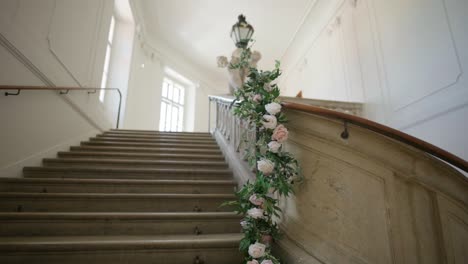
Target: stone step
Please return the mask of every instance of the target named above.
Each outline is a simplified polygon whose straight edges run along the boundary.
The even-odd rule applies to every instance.
[[[170,144],[168,143],[183,144],[206,145],[216,145],[217,147],[217,142],[213,140],[207,140],[179,139],[169,139],[165,138],[159,139],[134,138],[130,138],[110,137],[92,137],[88,140],[94,142],[94,141],[98,142],[107,141],[126,142],[135,143],[165,143]]]
[[[31,193],[5,192],[0,194],[0,212],[182,212],[201,211],[205,212],[232,211],[232,208],[226,207],[219,207],[224,201],[236,199],[233,194],[151,194],[117,193],[110,194],[98,193]]]
[[[227,163],[223,161],[185,161],[163,160],[138,160],[116,159],[105,159],[83,158],[47,158],[43,160],[43,166],[64,167],[111,167],[118,168],[116,167],[139,168],[188,168],[227,169],[228,167]]]
[[[117,152],[142,153],[149,153],[156,154],[154,153],[163,154],[186,154],[215,155],[222,155],[222,152],[218,149],[211,149],[189,148],[180,148],[162,147],[156,148],[158,147],[140,147],[136,148],[125,146],[121,146],[117,147],[113,146],[107,146],[85,145],[83,146],[74,146],[70,147],[70,151],[94,151]]]
[[[19,192],[42,193],[190,193],[196,194],[221,193],[225,193],[232,194],[237,185],[233,180],[141,180],[119,179],[83,179],[27,178],[0,178],[0,192]]]
[[[0,263],[18,264],[22,263],[37,264],[41,263],[56,264],[75,264],[79,263],[96,264],[100,263],[127,264],[172,264],[209,263],[239,264],[244,259],[238,250],[238,244],[243,235],[239,234],[210,234],[208,235],[173,235],[151,236],[66,236],[44,237],[0,237]]]
[[[105,158],[118,158],[127,159],[150,160],[182,160],[205,161],[203,160],[212,161],[223,161],[226,159],[221,154],[217,155],[213,154],[182,154],[160,153],[143,153],[121,152],[92,151],[88,151],[82,150],[84,151],[58,152],[58,157],[63,158],[92,158],[96,159]]]
[[[197,168],[179,169],[143,168],[129,168],[123,167],[119,168],[111,167],[25,167],[23,170],[24,177],[29,178],[76,178],[99,179],[157,179],[180,180],[211,180],[213,179],[222,180],[232,179],[232,172],[228,169],[201,169]]]
[[[105,236],[110,235],[114,236],[119,235],[145,235],[204,234],[235,233],[240,232],[240,226],[239,224],[241,217],[232,212],[209,212],[205,213],[201,212],[165,213],[102,213],[98,212],[86,213],[81,212],[75,213],[42,213],[16,212],[14,213],[0,213],[0,236],[77,236],[90,235]]]
[[[175,148],[182,149],[210,149],[219,150],[219,146],[215,144],[204,144],[182,143],[151,143],[131,142],[109,141],[87,141],[85,142],[81,142],[81,146],[109,146],[122,147],[143,148],[164,148],[177,149]]]
[[[186,140],[198,140],[215,141],[215,139],[211,136],[186,135],[163,135],[141,134],[132,134],[120,133],[104,132],[104,133],[96,135],[96,137],[116,137],[120,138],[139,139],[166,139],[179,140],[177,139]]]
[[[171,135],[175,136],[179,135],[192,136],[201,136],[212,137],[211,133],[205,132],[169,132],[165,131],[147,130],[138,130],[118,129],[109,129],[111,130],[104,132],[106,133],[110,133],[131,134],[140,134],[161,135]]]

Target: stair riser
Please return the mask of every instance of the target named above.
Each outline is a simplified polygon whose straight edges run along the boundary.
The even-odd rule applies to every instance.
[[[108,141],[94,141],[90,142],[82,142],[80,146],[106,146],[113,147],[111,146],[120,147],[143,148],[158,148],[191,149],[213,150],[217,150],[220,148],[216,145],[212,144],[197,144],[167,143],[132,143],[128,142]]]
[[[107,136],[109,137],[96,137],[90,138],[90,141],[108,141],[131,142],[154,143],[175,143],[196,144],[210,144],[217,145],[216,141],[213,139],[200,139],[178,138],[129,138],[113,137]]]
[[[140,131],[134,130],[110,130],[103,133],[129,134],[138,134],[159,135],[180,136],[180,135],[187,136],[200,136],[211,137],[211,134],[206,132],[170,132],[154,131],[150,131],[138,130]]]
[[[152,153],[165,154],[197,154],[222,155],[222,152],[218,149],[219,150],[213,149],[203,149],[197,148],[199,149],[169,148],[141,148],[123,147],[101,146],[93,146],[89,146],[71,147],[70,150],[73,151],[94,151],[115,152],[140,153],[149,153],[154,154]]]
[[[66,152],[59,152],[58,155],[59,158],[82,158],[105,159],[118,159],[141,160],[160,160],[183,161],[219,161],[226,161],[222,155],[211,155],[207,156],[199,155],[169,155],[171,154],[164,155],[152,154],[154,155],[136,154],[116,153],[108,152],[110,153],[102,152],[96,153]]]
[[[0,220],[0,236],[58,236],[101,235],[105,236],[110,235],[156,235],[195,234],[195,230],[198,229],[203,234],[239,233],[240,229],[239,219],[213,219],[201,220],[197,219],[175,220],[141,220],[111,219],[96,219],[94,220],[18,220],[12,221]]]
[[[228,167],[226,163],[214,164],[198,164],[182,163],[170,164],[146,163],[130,163],[118,163],[100,162],[96,160],[92,162],[93,163],[84,161],[82,162],[76,161],[72,162],[54,161],[44,161],[43,164],[44,166],[57,167],[68,167],[81,168],[85,167],[87,168],[94,167],[92,168],[106,167],[119,168],[117,167],[130,168],[150,168],[159,169],[182,168],[187,169],[191,168],[196,169],[196,168],[211,169],[227,169]]]
[[[221,203],[229,199],[217,198],[207,198],[203,199],[197,198],[187,198],[183,199],[175,198],[112,198],[98,197],[76,198],[52,197],[33,197],[29,198],[17,197],[12,198],[8,197],[1,197],[0,202],[0,211],[5,212],[17,212],[19,207],[25,212],[179,212],[186,211],[191,212],[197,207],[205,212],[226,211],[233,211],[226,207],[219,207]]]
[[[173,139],[192,140],[215,140],[213,137],[209,136],[199,136],[179,135],[149,135],[129,134],[108,133],[104,133],[100,135],[96,135],[96,137],[116,137],[120,138],[137,139]]]
[[[232,194],[234,190],[235,186],[231,185],[153,185],[145,184],[137,185],[116,185],[108,184],[104,185],[94,184],[40,184],[31,185],[18,183],[6,183],[0,185],[0,192],[12,192],[51,193],[172,193],[195,194],[208,194],[212,193],[223,194]]]
[[[120,173],[116,172],[112,173],[88,173],[70,172],[66,173],[60,172],[28,172],[23,172],[24,177],[29,178],[48,178],[81,179],[133,179],[137,180],[142,179],[157,180],[161,179],[162,180],[230,180],[232,177],[226,174],[148,174],[126,173]]]
[[[1,252],[0,259],[0,263],[17,264],[22,264],[26,263],[31,264],[81,264],[85,263],[90,264],[101,264],[105,263],[122,264],[193,264],[196,256],[199,256],[203,263],[208,264],[216,263],[229,264],[237,264],[242,263],[242,256],[236,246],[228,248],[215,248],[211,249],[207,248],[200,249],[160,250],[149,248],[145,250],[124,250],[106,251],[100,250],[92,251],[58,252]]]

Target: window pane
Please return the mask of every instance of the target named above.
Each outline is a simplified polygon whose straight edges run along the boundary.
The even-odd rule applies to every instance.
[[[173,92],[173,84],[171,83],[169,83],[168,88],[168,94],[167,98],[170,100],[172,100]]]
[[[166,77],[163,81],[162,86],[162,93],[160,118],[159,129],[161,131],[182,131],[183,129],[184,108],[182,106],[185,100],[185,89],[183,86],[176,84],[170,79]]]
[[[179,111],[178,124],[177,123],[178,127],[177,131],[180,131],[178,132],[182,131],[183,123],[183,108],[179,108]]]
[[[160,118],[159,129],[160,131],[164,131],[165,129],[166,116],[166,112],[167,104],[165,102],[161,102],[161,109]]]
[[[178,110],[179,109],[175,106],[173,106],[172,109],[173,112],[172,113],[171,127],[170,130],[173,131],[177,131],[178,113],[179,115]]]
[[[174,87],[174,93],[173,100],[174,102],[178,102],[179,100],[179,91],[180,91],[178,86]]]
[[[182,105],[184,105],[184,97],[185,95],[184,90],[186,90],[182,87],[181,91],[180,89],[180,94],[179,103]]]
[[[168,104],[167,107],[166,114],[165,127],[165,131],[170,131],[171,121],[173,108],[172,106]]]
[[[115,20],[113,16],[112,15],[111,21],[109,33],[108,38],[108,42],[112,44],[113,40],[115,25]]]
[[[106,53],[105,57],[104,68],[103,72],[107,74],[108,72],[110,60],[111,46],[109,45],[107,45]]]
[[[163,83],[162,92],[162,97],[167,98],[168,84],[165,80]]]

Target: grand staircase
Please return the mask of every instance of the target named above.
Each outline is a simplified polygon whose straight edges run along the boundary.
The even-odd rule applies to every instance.
[[[0,178],[0,263],[142,263],[181,264],[242,263],[238,250],[240,235],[239,217],[228,208],[218,206],[224,201],[233,199],[236,184],[216,142],[209,133],[176,133],[134,130],[110,130],[64,152],[59,152],[57,158],[44,159],[42,167],[24,167],[24,178]]]

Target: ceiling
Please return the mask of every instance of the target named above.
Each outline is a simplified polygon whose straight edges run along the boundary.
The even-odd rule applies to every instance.
[[[275,60],[281,59],[302,23],[305,16],[316,0],[238,0],[234,1],[220,0],[140,0],[138,2],[142,11],[144,27],[148,34],[154,39],[163,41],[195,66],[208,73],[217,80],[225,78],[224,70],[217,68],[216,57],[222,55],[229,57],[235,47],[230,37],[231,26],[236,22],[238,14],[244,14],[255,29],[253,37],[256,42],[253,48],[261,52],[263,57],[259,64],[260,69],[269,69],[273,67]]]

